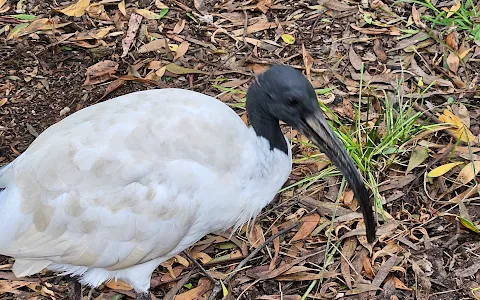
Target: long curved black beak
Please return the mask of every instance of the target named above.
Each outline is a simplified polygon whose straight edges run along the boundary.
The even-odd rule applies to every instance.
[[[319,147],[320,150],[328,156],[328,157],[344,175],[353,191],[355,196],[359,203],[363,215],[366,228],[366,234],[368,242],[371,243],[375,240],[375,224],[373,212],[369,199],[369,195],[363,181],[352,160],[346,152],[344,147],[337,138],[324,117],[319,108],[315,113],[304,120],[305,123],[300,130],[306,136],[315,144]]]

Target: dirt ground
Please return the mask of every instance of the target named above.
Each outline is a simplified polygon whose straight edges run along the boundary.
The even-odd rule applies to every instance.
[[[262,1],[162,1],[170,10],[160,21],[144,18],[127,56],[122,57],[122,44],[135,3],[126,1],[127,15],[119,13],[118,1],[103,1],[110,21],[100,21],[93,16],[69,17],[56,11],[51,7],[65,7],[69,2],[25,0],[18,8],[17,1],[6,1],[11,8],[0,14],[0,26],[12,28],[21,23],[13,14],[21,13],[69,24],[56,30],[31,33],[8,39],[8,31],[0,35],[0,166],[19,156],[40,133],[63,118],[87,106],[138,90],[169,87],[190,89],[214,96],[231,105],[244,118],[245,111],[239,103],[254,74],[271,64],[282,63],[294,66],[307,73],[316,89],[334,88],[334,93],[321,99],[346,122],[353,122],[346,112],[346,102],[356,103],[359,92],[359,71],[354,67],[359,56],[370,77],[370,92],[375,96],[380,89],[395,95],[392,73],[401,69],[409,53],[404,48],[420,43],[414,36],[398,41],[394,26],[371,26],[362,22],[367,14],[379,23],[386,24],[394,17],[387,17],[372,3],[366,7],[355,1],[334,1],[319,10],[308,8],[326,1],[277,1],[272,5]],[[425,189],[436,189],[423,183],[425,168],[414,173],[421,178],[381,193],[386,200],[385,209],[397,223],[393,229],[384,228],[386,233],[373,249],[367,250],[360,239],[344,240],[338,246],[346,252],[346,244],[354,245],[349,257],[352,279],[347,282],[341,256],[337,253],[328,265],[322,284],[314,287],[310,299],[475,299],[480,297],[480,235],[462,226],[454,215],[460,214],[458,205],[439,205],[426,196]],[[263,279],[255,277],[255,273],[268,271],[274,247],[262,251],[230,284],[229,299],[300,299],[323,267],[327,238],[323,233],[291,243],[295,230],[279,239],[280,249],[279,265],[292,263],[292,259],[316,251],[320,253],[293,265],[292,271]],[[434,113],[443,111],[451,97],[469,109],[471,133],[480,137],[479,105],[480,45],[469,40],[472,50],[467,61],[456,74],[435,63],[445,48],[435,42],[419,50],[423,54],[416,58],[417,69],[409,65],[406,83],[413,98],[419,89],[410,88],[410,82],[418,82],[420,71],[448,83],[435,86],[425,94],[421,105],[435,108]],[[269,238],[272,221],[280,228],[316,210],[302,200],[311,199],[311,203],[336,201],[329,196],[338,190],[339,177],[321,180],[307,189],[289,190],[267,208],[257,222],[264,238]],[[16,279],[11,271],[12,258],[0,257],[0,299],[60,299],[66,295],[67,278],[48,273],[26,279]],[[199,288],[207,286],[201,273],[194,272],[182,286],[177,284],[194,267],[181,265],[178,261],[156,271],[152,280],[152,293],[160,300],[175,287],[178,291],[177,299],[204,299],[210,289],[200,292]],[[209,236],[193,248],[211,258],[229,254],[226,260],[204,265],[220,278],[232,270],[236,262],[250,251],[251,239],[244,232],[232,243],[221,237]],[[150,41],[141,30],[169,38],[169,43],[189,42],[189,49],[174,63],[203,73],[177,72],[167,71],[157,79],[148,68],[150,61],[171,62],[175,54],[164,49],[142,53],[138,50]],[[85,86],[87,70],[104,59],[118,63],[118,68],[107,81]],[[131,290],[102,286],[92,293],[92,299],[112,299],[118,295],[126,299],[134,296]],[[439,158],[442,163],[449,158],[438,151],[448,146],[452,136],[439,131],[429,140],[443,148],[435,148],[427,163]],[[296,165],[287,186],[322,170],[317,163]],[[82,40],[63,39],[64,35],[104,28],[113,25],[111,32],[121,33]],[[464,205],[472,222],[478,225],[480,209],[477,197]],[[244,27],[245,15],[247,27],[259,21],[284,24],[250,33]],[[402,3],[391,7],[395,15],[408,18],[412,11],[412,4]],[[396,166],[380,180],[405,177],[404,166]],[[138,1],[138,8],[158,13],[162,9],[153,1]],[[299,158],[316,151],[295,144],[294,157]],[[350,230],[358,220],[349,220],[343,229],[339,227],[335,239]],[[125,75],[122,86],[106,94],[112,82]],[[240,30],[236,41],[219,29]],[[214,16],[215,25],[201,21],[198,14]],[[282,34],[293,36],[296,40],[290,45],[283,40]],[[259,2],[270,6],[264,11],[258,8]],[[465,191],[464,186],[447,199]],[[390,7],[394,2],[386,0],[382,4]],[[286,134],[299,137],[286,128]],[[245,37],[256,40],[247,43]],[[370,288],[376,284],[378,292]],[[381,269],[391,263],[391,268]]]

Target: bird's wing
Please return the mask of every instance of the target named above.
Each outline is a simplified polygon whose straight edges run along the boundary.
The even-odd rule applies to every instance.
[[[18,258],[17,273],[24,275],[34,273],[51,262],[101,268],[119,269],[172,253],[208,233],[215,220],[203,214],[222,197],[234,194],[234,177],[239,175],[248,142],[244,140],[247,128],[234,112],[221,102],[200,94],[183,90],[169,89],[145,91],[124,96],[83,109],[51,127],[41,134],[23,154],[12,163],[0,178],[5,188],[0,195],[0,254]],[[38,267],[26,263],[22,266],[22,260],[38,260]]]

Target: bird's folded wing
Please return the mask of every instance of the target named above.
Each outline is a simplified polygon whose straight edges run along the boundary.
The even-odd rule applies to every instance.
[[[131,99],[122,97],[79,112],[48,129],[12,164],[10,177],[1,179],[7,183],[0,195],[0,254],[27,260],[40,260],[38,266],[42,267],[48,262],[115,269],[119,269],[171,253],[207,233],[209,229],[206,222],[210,216],[201,215],[203,202],[228,195],[230,186],[221,184],[214,190],[216,180],[228,180],[229,173],[241,164],[243,144],[241,133],[245,130],[243,123],[227,108],[195,93],[179,99],[159,101],[154,93],[146,93]],[[29,273],[30,268],[19,263],[20,273]],[[173,91],[170,96],[176,96],[178,92]]]

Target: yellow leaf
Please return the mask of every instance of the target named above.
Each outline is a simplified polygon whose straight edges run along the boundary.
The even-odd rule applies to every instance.
[[[457,128],[452,130],[454,131],[456,137],[462,141],[467,142],[473,142],[475,139],[475,137],[467,127],[463,124],[461,120],[450,111],[446,109],[442,114],[438,117],[441,122],[445,123],[449,123],[455,126]]]
[[[123,0],[118,4],[118,7],[121,13],[125,16],[126,16],[126,14],[125,1]]]
[[[480,229],[477,228],[477,226],[468,220],[464,218],[460,217],[459,216],[460,223],[465,227],[471,231],[476,233],[479,234],[480,234]]]
[[[156,20],[161,19],[161,15],[155,13],[145,9],[136,9],[136,13],[141,15],[147,19],[154,20]]]
[[[228,290],[225,286],[222,280],[220,280],[220,281],[222,288],[223,295],[225,298],[228,294]]]
[[[182,264],[183,266],[188,267],[189,265],[189,261],[181,256],[180,255],[176,255],[174,256],[178,263]]]
[[[169,44],[169,46],[168,44],[169,48],[172,52],[176,52],[179,46],[175,44]]]
[[[474,179],[477,174],[479,173],[480,169],[480,161],[475,161],[472,163],[470,163],[465,166],[460,172],[457,178],[457,181],[462,182],[460,183],[465,184],[469,182]]]
[[[451,16],[460,9],[461,5],[461,0],[457,0],[455,5],[452,6],[447,14],[446,18],[449,18]]]
[[[79,0],[78,2],[58,11],[68,16],[79,17],[80,17],[85,13],[86,9],[90,4],[90,0]]]
[[[459,57],[460,59],[464,59],[470,51],[474,49],[474,47],[469,48],[464,50],[462,49],[459,50]],[[461,51],[462,50],[464,51]]]
[[[440,167],[435,168],[428,173],[427,176],[431,178],[438,177],[443,175],[449,171],[456,166],[457,166],[463,163],[464,162],[452,162],[454,163],[449,163],[444,165],[438,166]]]
[[[281,37],[284,42],[290,45],[295,43],[295,39],[292,35],[288,34],[282,34]]]

